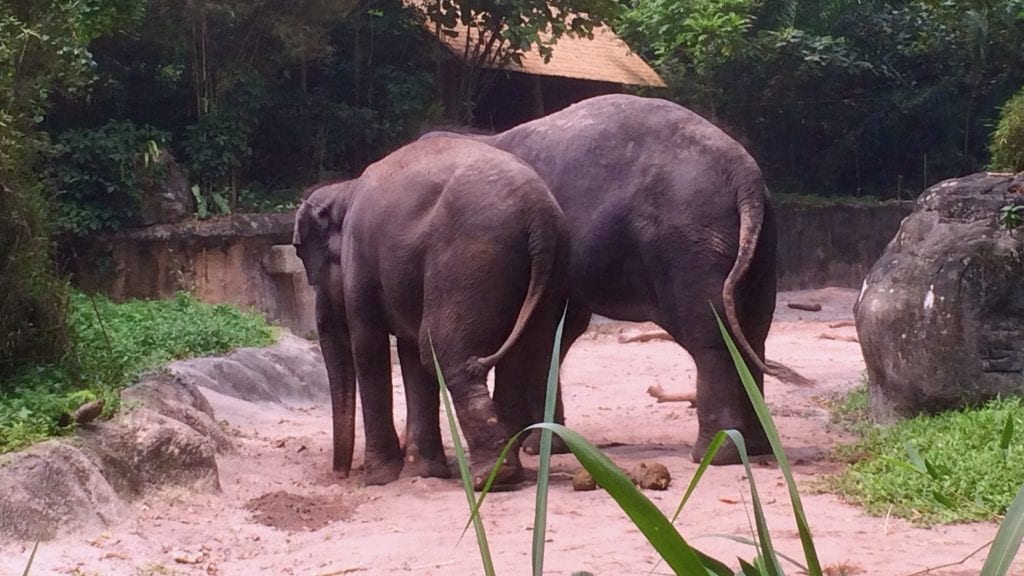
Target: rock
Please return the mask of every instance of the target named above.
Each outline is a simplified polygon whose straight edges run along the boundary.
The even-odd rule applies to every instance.
[[[216,443],[185,424],[167,417],[147,408],[132,408],[120,413],[110,423],[101,423],[88,430],[81,429],[75,443],[104,470],[104,475],[117,492],[127,499],[138,497],[150,488],[181,487],[204,491],[219,491],[218,469],[216,459]]]
[[[581,468],[574,474],[573,481],[573,487],[574,491],[592,491],[597,488],[597,484],[589,472],[585,468]]]
[[[192,380],[174,376],[165,370],[144,375],[140,382],[121,392],[121,399],[124,406],[143,406],[164,416],[183,423],[213,442],[218,452],[226,452],[232,448],[231,441],[216,421],[212,407]]]
[[[905,219],[899,231],[866,277],[855,310],[857,329],[870,381],[871,407],[874,419],[885,422],[923,412],[933,412],[977,404],[1000,395],[1024,393],[1024,273],[1024,229],[1006,230],[997,223],[1000,210],[1007,205],[1024,205],[1024,173],[1015,175],[981,173],[936,184],[922,194],[913,213]]]
[[[181,222],[192,217],[196,210],[196,204],[184,173],[171,154],[165,150],[161,150],[152,165],[140,179],[141,187],[139,194],[141,207],[139,219],[135,224],[143,226]]]
[[[122,518],[128,510],[127,505],[104,477],[104,471],[79,449],[62,441],[46,441],[25,451],[0,457],[0,532],[0,536],[25,540],[50,540],[60,533],[71,532],[86,527],[107,524]]]
[[[629,476],[634,483],[639,487],[643,489],[658,490],[666,490],[671,482],[671,476],[667,468],[663,464],[655,462],[651,463],[642,462],[637,465],[629,472]]]
[[[249,401],[304,404],[329,400],[329,386],[325,367],[317,344],[295,336],[289,332],[283,330],[277,344],[266,348],[241,348],[223,357],[210,357],[174,362],[168,366],[168,371],[184,381],[233,397]]]

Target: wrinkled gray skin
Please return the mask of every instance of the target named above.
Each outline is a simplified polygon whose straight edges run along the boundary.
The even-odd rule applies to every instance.
[[[564,306],[570,244],[564,216],[542,180],[527,165],[505,152],[469,140],[440,138],[409,144],[367,168],[358,179],[313,189],[297,212],[293,240],[317,299],[317,324],[331,388],[334,432],[334,470],[347,478],[352,464],[356,379],[363,408],[366,442],[365,483],[384,484],[404,475],[446,477],[450,474],[440,435],[438,386],[430,346],[432,342],[470,450],[475,483],[479,489],[510,435],[539,418],[555,330]],[[404,450],[394,428],[389,334],[395,334],[408,404],[406,439]],[[522,472],[517,450],[512,450],[499,473],[497,483],[515,483]],[[497,366],[493,402],[485,380],[491,366]]]
[[[493,136],[465,136],[510,152],[530,164],[548,185],[568,219],[572,241],[569,310],[562,348],[562,355],[585,330],[592,313],[627,321],[654,321],[692,355],[698,370],[697,401],[699,432],[691,457],[700,460],[717,430],[735,428],[743,432],[750,454],[770,453],[770,446],[741,384],[713,316],[709,302],[726,322],[762,390],[764,372],[800,384],[807,381],[785,366],[761,360],[775,305],[776,287],[776,224],[762,175],[754,159],[739,144],[701,117],[669,101],[611,94],[589,99],[556,113]],[[739,463],[737,450],[728,442],[715,457],[714,464]],[[423,135],[424,139],[453,134],[436,132]]]

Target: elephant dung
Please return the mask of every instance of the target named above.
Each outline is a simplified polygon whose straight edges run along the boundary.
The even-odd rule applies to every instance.
[[[649,463],[641,462],[632,469],[629,474],[632,481],[638,486],[643,489],[658,490],[666,490],[671,482],[671,476],[667,468],[663,464],[656,462]]]
[[[574,491],[594,491],[597,487],[597,483],[589,472],[584,468],[580,468],[575,474],[573,478],[573,487]]]

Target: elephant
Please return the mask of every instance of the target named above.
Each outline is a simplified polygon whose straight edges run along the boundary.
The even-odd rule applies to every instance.
[[[654,321],[693,357],[698,371],[696,400],[699,429],[691,454],[695,461],[702,459],[717,430],[737,429],[744,435],[750,455],[770,453],[769,443],[744,390],[708,303],[722,316],[762,391],[764,373],[802,385],[810,382],[789,367],[762,359],[776,300],[776,224],[766,185],[756,162],[741,145],[699,115],[667,100],[617,94],[589,98],[558,112],[494,135],[456,134],[438,131],[425,133],[420,139],[460,136],[484,142],[526,161],[546,182],[568,219],[572,244],[569,280],[569,306],[561,350],[562,356],[586,329],[592,313],[623,321]],[[735,464],[741,460],[731,443],[716,454],[713,464]]]
[[[524,162],[501,150],[465,139],[438,138],[408,144],[368,167],[357,179],[317,186],[308,192],[296,214],[293,242],[316,296],[316,321],[330,384],[333,422],[333,469],[346,479],[352,467],[356,381],[362,403],[365,434],[364,482],[369,485],[387,484],[402,475],[448,477],[450,473],[440,434],[439,391],[434,365],[434,350],[469,447],[475,487],[480,488],[510,436],[540,416],[557,323],[564,311],[570,242],[566,219],[544,182]],[[406,436],[403,450],[394,427],[389,334],[394,335],[408,403]],[[499,470],[496,484],[516,483],[523,473],[517,450],[511,450]],[[494,397],[489,394],[485,376],[495,366]]]

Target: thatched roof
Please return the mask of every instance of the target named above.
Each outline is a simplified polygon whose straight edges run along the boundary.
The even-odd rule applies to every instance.
[[[504,69],[536,75],[572,78],[638,86],[665,87],[665,83],[643,59],[631,52],[629,47],[608,27],[598,27],[593,30],[593,38],[562,36],[553,47],[551,59],[546,63],[536,49],[524,55],[521,66],[510,62]],[[444,42],[456,56],[463,54],[465,27],[458,24],[455,36],[444,36]]]

